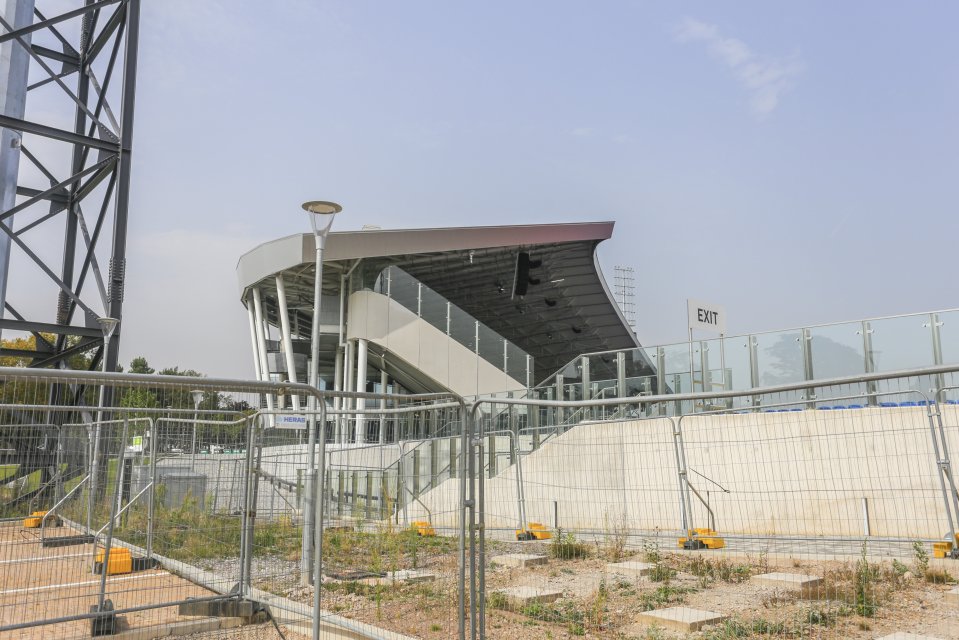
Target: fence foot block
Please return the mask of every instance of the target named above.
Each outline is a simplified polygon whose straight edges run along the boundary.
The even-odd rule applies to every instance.
[[[179,614],[186,616],[220,617],[235,618],[251,618],[254,614],[254,603],[250,601],[236,600],[222,600],[220,601],[212,601],[184,602],[179,605]]]
[[[98,615],[91,619],[91,636],[95,637],[107,635],[114,635],[117,631],[117,616],[113,611],[114,609],[112,601],[108,599],[104,601],[102,608],[97,605],[91,606],[90,611]]]
[[[58,536],[44,538],[41,546],[45,548],[50,548],[88,544],[93,544],[93,535],[80,535]]]

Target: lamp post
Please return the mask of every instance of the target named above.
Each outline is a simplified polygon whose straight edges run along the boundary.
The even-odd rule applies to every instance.
[[[104,382],[100,388],[97,417],[97,421],[94,427],[93,440],[93,446],[91,452],[91,466],[88,489],[87,522],[87,530],[92,533],[93,508],[98,490],[98,462],[100,450],[101,428],[103,420],[103,409],[106,402],[106,383]],[[118,319],[110,317],[99,317],[97,321],[102,331],[104,344],[101,361],[105,372],[108,359],[110,341],[119,323]]]
[[[315,388],[319,387],[320,320],[322,299],[323,256],[326,240],[336,214],[342,211],[342,207],[337,203],[325,201],[308,201],[301,206],[308,213],[315,240],[315,272],[313,315],[311,338],[311,363],[309,384]],[[313,531],[314,526],[322,527],[322,522],[315,524],[316,502],[319,493],[318,486],[320,482],[315,477],[315,463],[317,424],[316,416],[317,406],[316,397],[311,395],[309,404],[308,433],[308,461],[304,515],[301,561],[301,584],[306,585],[313,583],[312,577]],[[319,427],[323,429],[321,445],[321,456],[325,453],[325,423]]]
[[[204,397],[204,392],[201,390],[193,390],[191,393],[194,401],[195,411],[193,425],[191,451],[191,472],[195,472],[195,466],[197,443],[197,427],[199,407]]]

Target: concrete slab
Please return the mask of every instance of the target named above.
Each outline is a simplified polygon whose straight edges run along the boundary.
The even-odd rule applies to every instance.
[[[671,607],[669,608],[650,611],[640,614],[637,619],[640,623],[660,626],[667,629],[685,632],[696,632],[708,625],[720,623],[725,620],[727,616],[714,612],[683,607]]]
[[[608,563],[606,567],[608,572],[628,576],[640,577],[648,575],[656,566],[650,563],[634,561],[626,561],[617,563]]]
[[[512,587],[493,591],[505,597],[507,604],[512,608],[520,608],[527,605],[535,603],[548,603],[553,602],[562,597],[562,592],[558,590],[537,588],[528,586],[524,587]]]
[[[493,557],[491,561],[493,565],[512,568],[521,568],[547,564],[548,560],[546,555],[532,554],[521,554],[516,553],[512,554],[506,554]]]
[[[399,582],[410,584],[429,582],[436,580],[436,574],[427,571],[417,570],[400,570],[388,573],[382,577],[378,577],[366,578],[359,581],[364,584],[375,585],[379,584],[381,585]]]
[[[959,587],[958,587],[946,592],[945,597],[946,602],[950,602],[959,604]]]
[[[813,589],[822,585],[823,581],[823,577],[802,574],[782,573],[777,572],[775,573],[768,573],[755,576],[750,580],[757,584],[782,588],[806,591]]]
[[[436,578],[436,574],[422,570],[399,570],[388,575],[388,577],[394,580],[410,583],[433,582]]]
[[[931,636],[920,635],[916,634],[901,632],[897,632],[878,639],[876,640],[939,640]]]

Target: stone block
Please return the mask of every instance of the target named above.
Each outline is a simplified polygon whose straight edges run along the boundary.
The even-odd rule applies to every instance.
[[[511,608],[518,609],[530,604],[539,603],[548,603],[553,602],[562,597],[562,592],[558,590],[548,589],[544,589],[526,586],[527,587],[512,587],[493,591],[504,597],[508,606]]]
[[[759,575],[753,577],[751,581],[757,584],[788,589],[799,590],[805,592],[812,590],[822,585],[823,581],[822,577],[801,574],[785,573],[767,573]]]
[[[664,609],[656,610],[643,613],[638,616],[638,621],[647,625],[657,625],[666,629],[689,633],[699,631],[705,626],[720,623],[728,617],[719,613],[685,607],[671,607]]]
[[[606,567],[608,572],[626,576],[639,577],[646,576],[655,568],[654,564],[644,562],[632,561],[626,561],[617,563],[608,563]]]
[[[428,582],[434,581],[437,576],[433,573],[421,570],[399,570],[395,572],[390,572],[380,577],[370,577],[359,580],[360,583],[370,585],[387,585],[396,582],[410,584]]]
[[[506,554],[493,557],[491,561],[493,565],[512,568],[521,568],[540,565],[545,565],[548,561],[547,556],[534,554],[517,554]]]
[[[959,586],[949,591],[945,594],[945,598],[946,602],[949,602],[959,604]]]

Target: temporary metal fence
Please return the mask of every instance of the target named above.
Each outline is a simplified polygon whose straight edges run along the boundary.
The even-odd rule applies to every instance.
[[[938,638],[957,637],[959,607],[947,600],[958,561],[931,557],[956,535],[959,502],[949,452],[959,450],[959,367],[939,367],[742,391],[556,402],[511,398],[479,400],[470,407],[451,395],[389,396],[390,409],[333,410],[333,396],[379,400],[383,395],[322,392],[304,385],[158,376],[0,369],[0,509],[0,637],[66,637],[116,627],[182,633],[218,628],[224,636],[242,638],[250,627],[263,637],[490,638],[587,636],[601,638],[656,637],[667,623],[643,615],[680,605],[727,617],[701,632],[703,638],[780,637],[875,637],[896,631],[921,631]],[[398,444],[330,444],[332,434],[356,431],[400,433]],[[293,391],[320,399],[314,413],[281,408]],[[48,404],[54,386],[92,403],[80,408]],[[797,590],[787,579],[762,577],[771,573],[811,575],[817,580]],[[98,564],[111,568],[129,550],[131,569],[93,573]],[[683,407],[694,402],[702,411],[686,416]],[[303,429],[316,423],[315,439]]]
[[[704,638],[779,637],[875,638],[903,630],[941,638],[959,638],[957,523],[959,501],[949,452],[959,449],[959,367],[952,366],[727,392],[598,399],[585,402],[557,402],[498,397],[473,404],[477,466],[489,461],[477,485],[478,570],[476,574],[479,637],[517,637],[532,626],[539,637],[661,637],[664,629],[701,632]],[[488,449],[504,445],[495,436],[506,431],[512,465],[496,465]]]
[[[0,446],[5,450],[0,473],[0,584],[0,637],[67,637],[132,630],[142,634],[193,633],[264,620],[256,637],[318,637],[329,634],[357,634],[361,637],[394,637],[374,623],[390,614],[396,595],[431,606],[433,625],[442,621],[445,637],[466,637],[466,603],[460,589],[465,564],[463,523],[426,540],[397,522],[396,477],[389,483],[382,471],[351,475],[349,513],[337,515],[338,497],[324,479],[327,459],[381,457],[352,445],[325,445],[334,429],[388,420],[403,432],[425,420],[462,421],[464,404],[445,394],[393,395],[320,392],[303,385],[177,377],[3,368],[0,373]],[[333,398],[389,400],[391,409],[365,412],[324,411]],[[321,399],[317,413],[283,411],[284,398],[295,392]],[[66,407],[48,403],[52,388],[65,389],[91,406]],[[303,427],[315,423],[322,426],[314,448]],[[442,567],[428,584],[422,583],[431,564]],[[322,589],[312,588],[313,575],[321,576]],[[465,459],[466,448],[460,441],[457,454]]]

